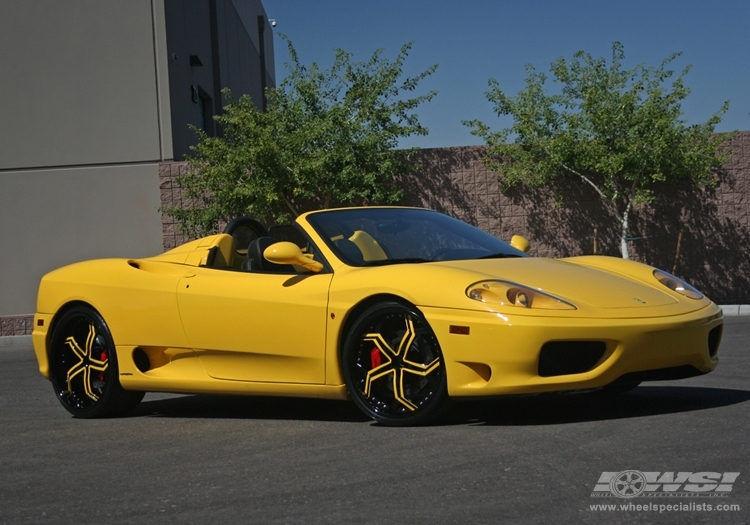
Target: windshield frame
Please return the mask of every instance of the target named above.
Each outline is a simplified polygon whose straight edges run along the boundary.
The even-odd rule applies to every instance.
[[[529,257],[529,255],[513,247],[508,243],[470,224],[437,211],[423,208],[401,207],[358,207],[315,211],[304,214],[304,220],[334,255],[338,259],[346,265],[356,267],[368,267],[395,264],[427,264],[435,262],[470,260],[477,260],[483,258],[514,258]],[[424,224],[431,222],[440,227],[443,235],[447,233],[465,241],[479,246],[485,251],[474,256],[461,256],[433,259],[418,253],[393,257],[393,263],[384,258],[368,261],[359,261],[349,257],[336,246],[334,239],[339,240],[346,238],[357,230],[351,228],[350,223],[363,220],[382,221],[378,226],[387,222],[410,221],[419,221]],[[331,235],[331,225],[340,229],[340,235]],[[465,253],[472,251],[479,252],[478,248],[474,250],[464,249]],[[462,250],[451,249],[456,253]],[[392,256],[387,254],[388,260]]]

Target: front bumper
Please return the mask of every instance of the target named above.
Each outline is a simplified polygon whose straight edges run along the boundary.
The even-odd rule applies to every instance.
[[[36,313],[34,319],[34,327],[32,333],[32,342],[41,375],[50,380],[49,363],[47,349],[47,341],[48,331],[53,318],[53,314],[48,314]]]
[[[655,373],[626,377],[669,377],[669,369],[688,370],[694,368],[696,374],[711,372],[718,364],[716,353],[723,321],[721,310],[712,303],[707,307],[691,313],[674,316],[636,319],[588,319],[541,317],[425,307],[420,308],[437,336],[446,362],[449,395],[456,397],[535,393],[600,388],[634,372],[665,370],[665,374]],[[603,342],[605,350],[599,359],[587,370],[577,373],[544,377],[538,373],[541,348],[547,343],[560,341]]]

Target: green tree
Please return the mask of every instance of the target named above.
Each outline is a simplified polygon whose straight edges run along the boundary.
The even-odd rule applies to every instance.
[[[728,101],[703,124],[689,125],[682,119],[681,103],[691,91],[683,84],[690,65],[677,76],[668,67],[681,53],[676,53],[662,61],[658,68],[637,65],[631,69],[623,69],[624,48],[618,41],[612,44],[612,60],[608,67],[605,58],[595,58],[583,51],[578,51],[570,62],[561,57],[552,63],[550,71],[561,88],[551,95],[545,91],[546,76],[528,65],[524,89],[514,97],[501,92],[497,81],[491,78],[486,96],[499,116],[513,117],[513,125],[497,132],[478,120],[463,122],[474,129],[472,133],[483,138],[489,146],[488,165],[498,172],[501,185],[506,188],[521,183],[533,186],[548,185],[555,177],[572,177],[592,188],[619,223],[622,257],[628,258],[629,221],[635,205],[653,202],[659,183],[670,180],[701,187],[717,183],[714,169],[726,162],[728,151],[722,146],[727,137],[714,134],[714,129],[728,109]]]
[[[221,136],[212,137],[198,129],[199,142],[188,159],[188,174],[178,179],[186,194],[196,205],[185,209],[173,207],[164,211],[180,220],[185,230],[192,234],[201,234],[214,230],[218,223],[244,214],[270,220],[286,220],[304,211],[339,206],[399,203],[403,193],[394,183],[395,177],[413,167],[408,162],[409,150],[397,150],[399,138],[427,134],[428,130],[420,125],[414,108],[436,96],[435,91],[409,98],[405,94],[415,91],[420,81],[434,72],[436,65],[411,78],[403,78],[403,65],[412,44],[404,44],[395,60],[389,61],[378,49],[367,62],[353,62],[351,54],[337,49],[332,67],[326,70],[313,63],[308,67],[302,65],[291,42],[285,37],[291,57],[290,73],[276,89],[267,90],[267,110],[261,111],[246,94],[235,101],[228,89],[223,92],[228,102],[222,114],[215,117],[222,131]]]

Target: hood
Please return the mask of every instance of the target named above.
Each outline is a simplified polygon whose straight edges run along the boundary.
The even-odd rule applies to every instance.
[[[648,275],[653,281],[653,287],[630,277],[561,260],[534,258],[523,259],[458,261],[457,267],[486,275],[490,278],[510,281],[528,286],[551,294],[577,305],[585,305],[597,308],[613,309],[655,307],[675,304],[680,301],[666,288],[661,291],[658,281]],[[652,271],[649,267],[648,274]]]
[[[698,310],[712,304],[708,298],[696,300],[686,298],[662,286],[652,275],[654,268],[636,262],[604,257],[581,257],[562,260],[535,258],[468,260],[355,268],[347,267],[335,271],[332,287],[334,293],[355,302],[364,297],[380,294],[391,294],[400,296],[418,306],[500,312],[517,315],[552,317],[598,318],[636,318],[678,315]],[[545,292],[573,304],[577,310],[552,310],[495,305],[470,299],[466,293],[471,285],[486,280],[509,281]]]

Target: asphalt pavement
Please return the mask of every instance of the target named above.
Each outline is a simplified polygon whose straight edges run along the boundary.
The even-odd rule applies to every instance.
[[[750,523],[750,354],[750,316],[727,317],[718,370],[705,376],[671,382],[647,383],[618,398],[605,400],[589,395],[500,399],[457,404],[446,420],[437,425],[418,428],[384,428],[365,419],[351,403],[326,400],[149,394],[130,418],[82,421],[70,417],[54,397],[50,384],[39,375],[28,338],[3,346],[0,362],[0,524],[43,523],[220,523],[438,523]],[[658,497],[643,493],[631,498],[607,481],[616,473],[637,483],[639,474],[662,483]],[[665,479],[681,490],[664,496]],[[711,480],[729,480],[721,495]],[[691,476],[696,490],[685,492]]]

